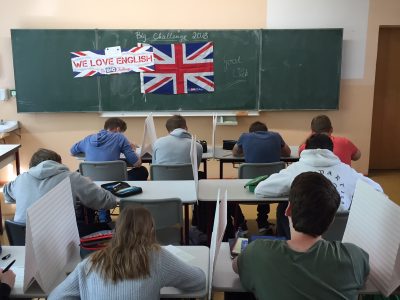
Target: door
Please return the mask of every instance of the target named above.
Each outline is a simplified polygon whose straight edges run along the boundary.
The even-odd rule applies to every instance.
[[[400,27],[381,27],[379,31],[378,53],[377,58],[374,99],[371,138],[370,162],[369,165],[370,169],[400,169]]]

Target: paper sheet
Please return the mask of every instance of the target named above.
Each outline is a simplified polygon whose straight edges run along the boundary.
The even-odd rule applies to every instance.
[[[197,157],[196,136],[192,135],[190,152],[190,156],[192,167],[193,172],[193,176],[195,183],[196,192],[196,196],[198,199],[199,185],[198,180],[199,182],[198,175],[198,164]]]
[[[26,240],[25,261],[24,292],[28,289],[34,278],[46,294],[48,293],[62,281],[66,276],[66,266],[72,262],[80,262],[79,249],[79,237],[76,220],[71,188],[70,179],[66,178],[60,183],[46,194],[27,210],[27,223]]]
[[[400,285],[400,263],[399,259],[400,231],[400,206],[390,200],[387,196],[382,193],[377,191],[365,182],[358,180],[348,221],[342,242],[349,242],[357,245],[366,251],[369,255],[370,269],[371,267],[369,278],[386,297]]]
[[[154,122],[152,114],[150,113],[145,120],[144,125],[144,129],[143,136],[140,153],[140,157],[141,157],[147,153],[148,153],[153,156],[153,145],[157,138]]]
[[[171,245],[164,246],[164,248],[169,252],[177,257],[181,260],[187,263],[188,263],[193,260],[194,260],[195,257],[192,255],[182,250],[175,246]]]
[[[211,300],[212,296],[212,287],[213,277],[215,262],[217,255],[217,250],[218,232],[220,211],[220,189],[218,189],[217,199],[216,204],[214,221],[210,244],[210,254],[209,263],[210,261],[209,270],[209,274],[208,279],[209,277],[208,295],[208,299]]]

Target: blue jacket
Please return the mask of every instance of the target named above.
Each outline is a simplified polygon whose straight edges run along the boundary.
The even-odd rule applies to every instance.
[[[130,143],[126,137],[121,133],[117,132],[113,132],[102,129],[97,134],[93,134],[88,136],[82,140],[78,142],[71,147],[70,151],[72,155],[76,155],[80,153],[85,153],[85,160],[90,161],[114,161],[120,159],[120,154],[123,153],[128,163],[133,165],[139,160],[136,154],[133,150]]]

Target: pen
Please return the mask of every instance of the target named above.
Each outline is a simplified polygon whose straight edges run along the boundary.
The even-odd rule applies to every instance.
[[[12,254],[8,254],[4,256],[3,255],[2,260],[7,260],[11,255]]]
[[[17,260],[14,259],[11,263],[6,266],[6,268],[1,272],[3,273],[7,272],[15,262]]]

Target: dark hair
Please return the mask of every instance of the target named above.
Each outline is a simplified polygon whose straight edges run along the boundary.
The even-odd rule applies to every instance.
[[[311,122],[311,130],[316,133],[329,133],[332,129],[331,121],[330,120],[328,116],[324,115],[319,115],[315,117],[314,117]]]
[[[315,237],[319,236],[326,231],[333,220],[340,203],[340,196],[332,182],[320,173],[314,172],[304,172],[299,175],[293,180],[289,196],[289,201],[292,206],[291,215],[293,226],[295,230]]]
[[[314,134],[309,137],[306,141],[306,144],[305,149],[327,149],[331,151],[333,151],[333,147],[334,147],[333,143],[331,139],[327,134],[321,133],[319,134]]]
[[[166,121],[166,129],[170,132],[178,128],[186,129],[187,127],[185,118],[180,115],[174,115]]]
[[[116,117],[114,117],[112,118],[107,119],[104,125],[104,129],[107,130],[111,130],[119,128],[121,132],[125,132],[127,128],[126,122],[121,119]]]
[[[257,121],[253,123],[252,123],[249,128],[249,132],[264,131],[268,131],[268,129],[265,123],[264,123]]]
[[[48,149],[41,148],[35,152],[32,156],[29,164],[29,168],[30,168],[34,167],[42,162],[47,160],[51,160],[56,162],[61,163],[61,156],[57,153],[53,151]]]

